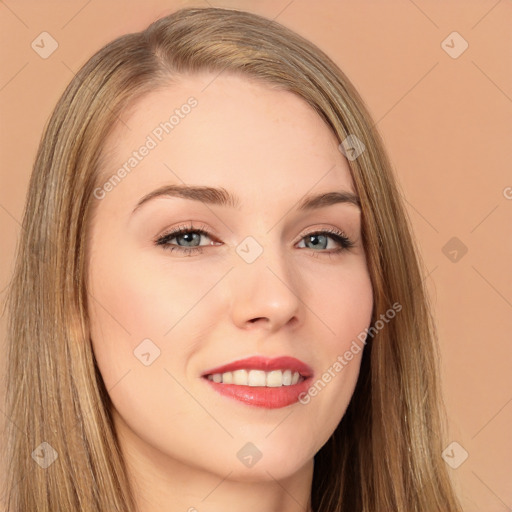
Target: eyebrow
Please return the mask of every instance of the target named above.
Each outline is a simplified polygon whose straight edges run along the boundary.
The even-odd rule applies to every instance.
[[[145,203],[157,197],[165,196],[168,197],[177,197],[202,202],[208,204],[234,208],[240,210],[240,201],[238,197],[232,194],[225,189],[206,186],[168,185],[159,188],[149,193],[141,198],[133,210],[132,214],[140,208]],[[350,204],[361,210],[360,200],[358,196],[348,191],[334,191],[306,196],[298,203],[297,210],[302,211],[317,209],[340,203]]]

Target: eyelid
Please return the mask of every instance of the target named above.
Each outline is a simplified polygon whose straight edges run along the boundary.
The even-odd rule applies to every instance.
[[[311,236],[317,234],[323,234],[328,233],[328,234],[344,238],[352,244],[355,244],[351,237],[347,235],[345,231],[340,228],[334,227],[322,227],[311,230],[307,228],[301,232],[296,243],[300,242],[303,238],[307,236]]]

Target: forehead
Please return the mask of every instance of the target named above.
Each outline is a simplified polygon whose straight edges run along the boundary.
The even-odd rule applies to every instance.
[[[334,134],[315,110],[297,95],[251,79],[235,75],[203,73],[182,78],[177,82],[147,94],[121,115],[124,123],[118,123],[106,141],[103,150],[105,157],[101,171],[104,181],[124,165],[130,173],[122,187],[144,191],[164,183],[180,183],[224,186],[235,191],[254,190],[271,190],[278,194],[294,189],[305,194],[312,187],[337,187],[354,192],[348,162],[338,149],[338,142]],[[142,157],[133,155],[145,146],[152,148]]]

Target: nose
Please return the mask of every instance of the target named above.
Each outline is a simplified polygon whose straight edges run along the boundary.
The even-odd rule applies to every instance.
[[[237,262],[237,267],[230,277],[231,297],[231,313],[232,319],[236,326],[242,329],[254,329],[260,327],[272,332],[276,331],[286,325],[295,326],[300,322],[304,305],[300,297],[298,274],[293,271],[276,251],[271,254],[269,249],[265,249],[260,257],[255,261],[249,264],[243,261]]]

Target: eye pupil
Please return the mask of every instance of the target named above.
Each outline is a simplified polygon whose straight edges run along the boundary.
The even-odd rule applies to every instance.
[[[322,238],[326,239],[325,235],[313,234],[314,235],[309,235],[309,239],[312,243],[314,247],[322,246],[322,248],[325,244],[324,242],[323,244],[317,239]]]
[[[192,242],[195,237],[196,242],[200,242],[199,241],[201,235],[197,233],[193,232],[189,232],[181,235],[177,237],[177,240],[181,239],[180,238],[184,239],[186,238],[187,239],[186,242]],[[179,244],[177,245],[181,245],[183,244]]]

